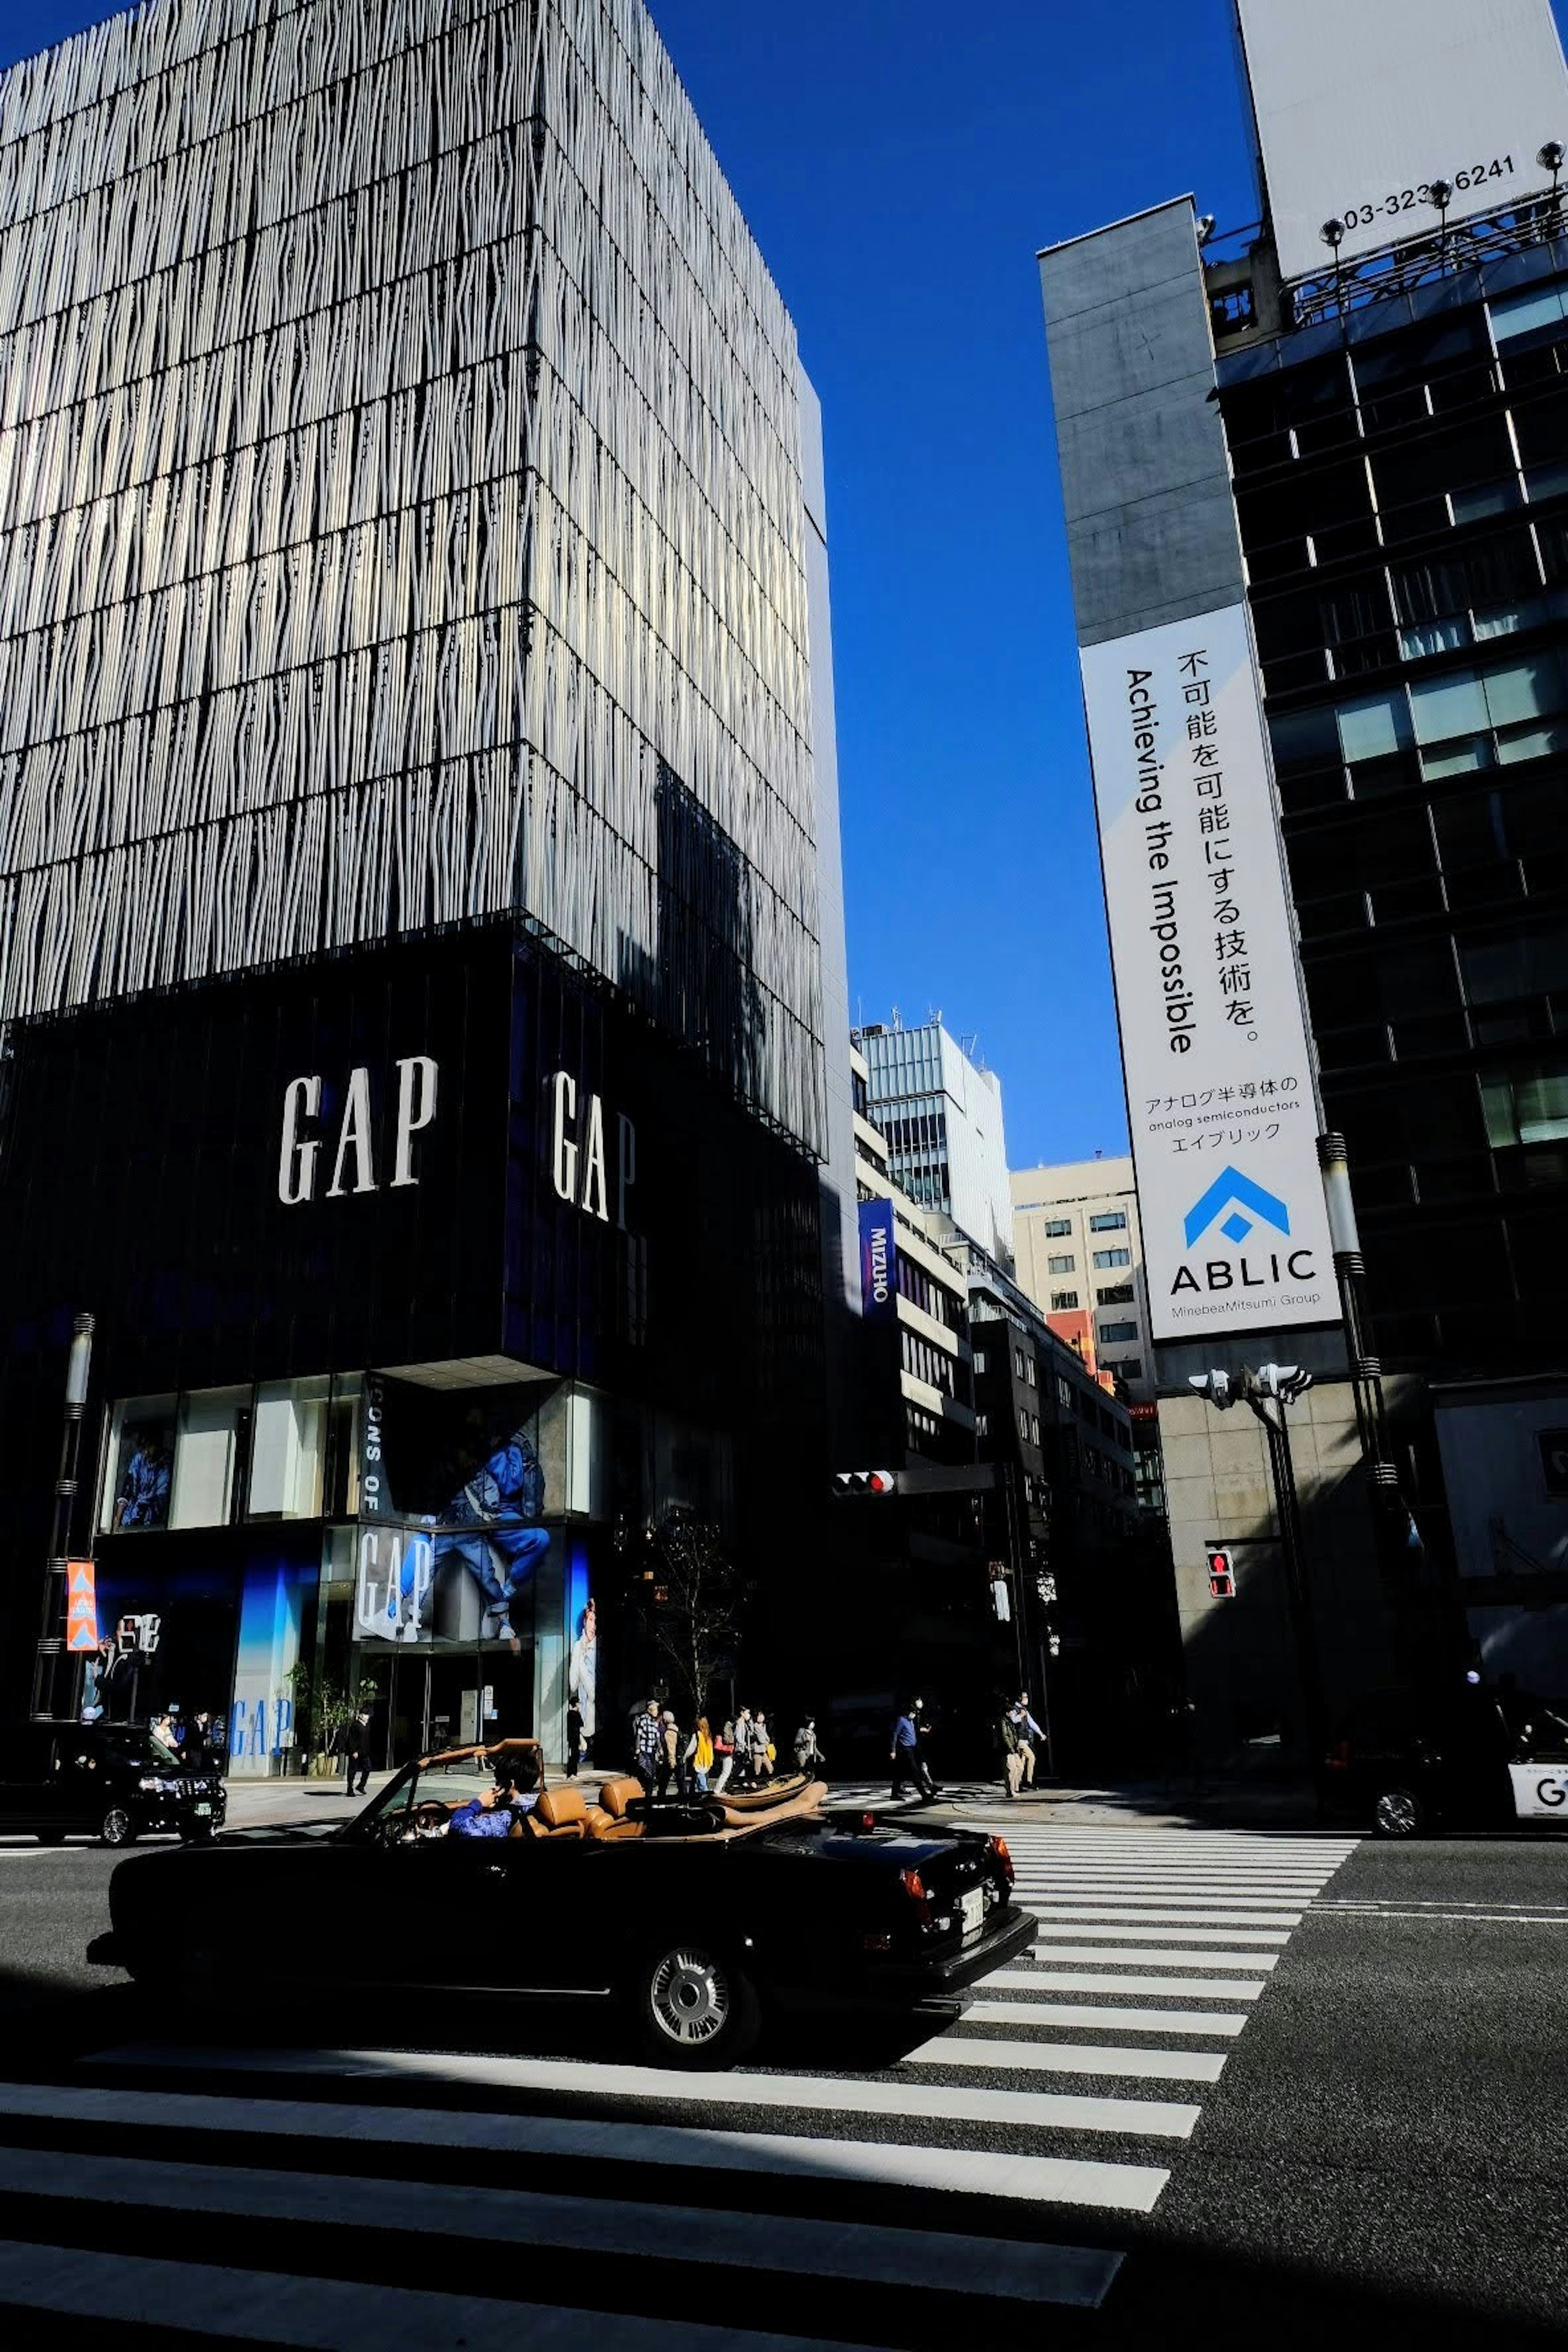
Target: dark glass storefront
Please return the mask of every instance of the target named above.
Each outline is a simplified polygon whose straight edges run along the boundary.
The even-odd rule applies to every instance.
[[[110,1646],[114,1706],[222,1717],[235,1772],[305,1769],[344,1697],[371,1685],[374,1752],[390,1760],[433,1742],[530,1731],[558,1751],[568,1699],[607,1724],[643,1665],[626,1631],[616,1575],[627,1538],[684,1513],[717,1524],[763,1591],[789,1562],[771,1491],[779,1461],[820,1463],[821,1309],[816,1166],[752,1118],[699,1065],[507,923],[121,1004],[14,1031],[0,1129],[0,1211],[15,1245],[0,1395],[10,1442],[0,1455],[7,1715],[25,1709],[41,1596],[65,1349],[74,1312],[98,1318],[76,1548],[95,1538],[100,1636]],[[76,1659],[60,1664],[55,1708],[97,1703]]]

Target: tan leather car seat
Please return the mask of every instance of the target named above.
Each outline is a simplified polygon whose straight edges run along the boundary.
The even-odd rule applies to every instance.
[[[641,1782],[634,1776],[622,1776],[606,1780],[600,1788],[597,1806],[586,1811],[586,1833],[602,1842],[619,1842],[642,1836],[643,1822],[627,1817],[627,1806],[644,1794]]]
[[[533,1836],[540,1838],[583,1838],[587,1832],[587,1807],[582,1790],[574,1785],[570,1784],[542,1792],[528,1819]]]

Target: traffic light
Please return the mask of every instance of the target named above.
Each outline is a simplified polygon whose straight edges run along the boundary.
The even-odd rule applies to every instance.
[[[897,1492],[897,1475],[888,1470],[843,1471],[834,1475],[835,1494],[840,1496],[890,1496]]]
[[[1228,1548],[1211,1545],[1205,1549],[1211,1596],[1216,1599],[1236,1597],[1234,1555]]]

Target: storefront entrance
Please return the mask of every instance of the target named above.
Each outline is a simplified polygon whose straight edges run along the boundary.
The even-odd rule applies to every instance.
[[[508,1643],[435,1645],[427,1649],[382,1652],[367,1643],[362,1653],[362,1669],[380,1685],[375,1710],[384,1734],[384,1764],[395,1768],[417,1755],[510,1737],[533,1737],[533,1657],[531,1641],[514,1651]]]

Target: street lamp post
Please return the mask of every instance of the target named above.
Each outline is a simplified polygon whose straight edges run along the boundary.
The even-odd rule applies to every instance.
[[[1190,1377],[1190,1386],[1220,1410],[1229,1409],[1238,1399],[1245,1401],[1265,1429],[1291,1625],[1310,1753],[1316,1769],[1326,1738],[1326,1708],[1306,1574],[1305,1548],[1286,1415],[1288,1404],[1302,1396],[1312,1384],[1312,1374],[1300,1367],[1267,1364],[1257,1370],[1244,1366],[1238,1380],[1219,1370]]]

